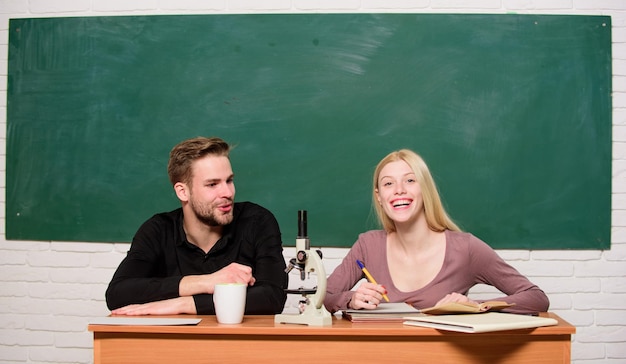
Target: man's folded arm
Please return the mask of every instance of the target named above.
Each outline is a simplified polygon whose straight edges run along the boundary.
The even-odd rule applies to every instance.
[[[182,276],[174,276],[172,277],[146,278],[127,278],[123,279],[114,277],[105,293],[107,307],[112,310],[132,304],[140,304],[179,297],[179,284]]]

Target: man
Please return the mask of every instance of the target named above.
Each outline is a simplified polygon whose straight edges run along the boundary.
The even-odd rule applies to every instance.
[[[229,158],[229,145],[220,138],[199,137],[183,141],[172,149],[168,166],[169,177],[182,207],[171,212],[157,214],[145,222],[137,231],[127,255],[116,271],[106,292],[106,302],[115,315],[215,314],[212,296],[216,283],[248,283],[246,314],[273,314],[282,312],[286,299],[287,277],[279,227],[273,214],[261,206],[248,202],[234,202],[235,190],[234,177]]]

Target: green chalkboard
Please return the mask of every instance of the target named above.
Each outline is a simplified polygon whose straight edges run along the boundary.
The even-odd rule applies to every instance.
[[[252,15],[203,15],[11,19],[9,32],[6,237],[13,240],[129,242],[139,225],[153,214],[180,206],[167,180],[166,165],[170,148],[181,140],[199,135],[220,136],[236,146],[232,154],[238,200],[252,200],[273,210],[281,226],[284,244],[294,246],[298,209],[308,210],[311,245],[351,247],[359,232],[378,227],[370,205],[371,174],[376,163],[391,150],[407,147],[419,152],[430,165],[449,212],[461,226],[497,248],[542,249],[605,249],[610,246],[611,180],[611,18],[605,16],[405,14],[261,14]]]

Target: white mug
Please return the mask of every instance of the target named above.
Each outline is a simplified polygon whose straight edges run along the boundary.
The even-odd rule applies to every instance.
[[[215,285],[213,297],[217,321],[223,324],[237,324],[242,322],[244,314],[246,301],[247,285],[242,283],[223,283]]]

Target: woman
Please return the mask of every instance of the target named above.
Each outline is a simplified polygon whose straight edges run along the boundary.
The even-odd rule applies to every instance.
[[[492,285],[506,296],[490,299],[516,304],[504,311],[516,313],[532,313],[548,311],[549,301],[545,293],[497,255],[495,251],[477,237],[461,231],[444,210],[438,192],[431,174],[422,158],[412,151],[403,149],[391,153],[379,162],[373,175],[373,202],[378,218],[384,230],[373,230],[361,234],[342,262],[328,278],[325,305],[330,312],[347,309],[375,309],[386,294],[391,302],[409,302],[419,309],[450,302],[463,302],[478,303],[483,301],[471,300],[467,295],[470,288],[477,284]],[[356,260],[363,262],[378,284],[363,282],[355,291],[350,290],[364,275]]]

